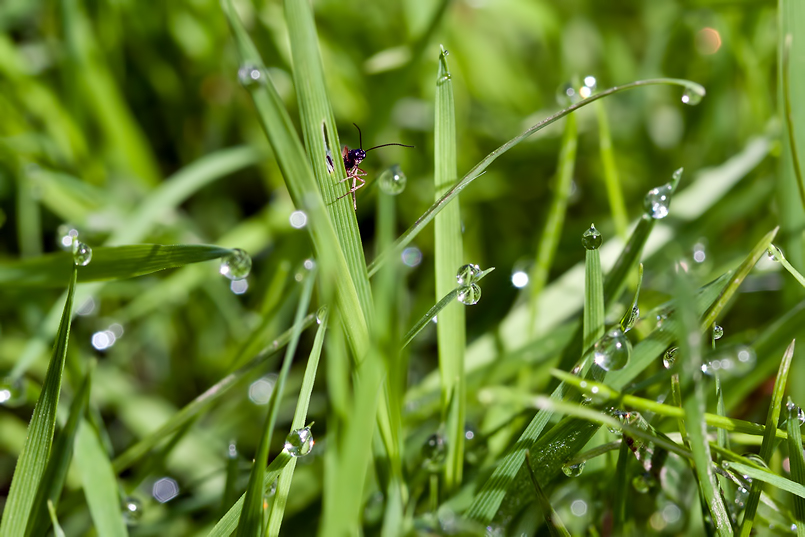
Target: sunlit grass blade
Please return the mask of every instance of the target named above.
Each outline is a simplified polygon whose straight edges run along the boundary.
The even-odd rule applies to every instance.
[[[337,299],[340,309],[352,313],[342,319],[349,343],[357,360],[362,360],[368,349],[369,342],[367,322],[360,299],[352,278],[344,278],[343,274],[351,274],[345,257],[339,246],[339,241],[317,186],[312,168],[294,128],[290,117],[264,68],[264,63],[245,29],[230,0],[222,0],[222,7],[232,30],[239,55],[247,68],[258,72],[259,82],[249,84],[247,88],[255,105],[258,118],[272,146],[290,194],[297,208],[304,211],[309,219],[309,229],[315,246],[322,275],[323,293],[327,297],[330,283],[334,282],[337,292]]]
[[[300,326],[294,325],[274,340],[270,346],[263,351],[248,364],[223,378],[174,414],[163,424],[158,429],[127,449],[114,460],[115,471],[120,472],[128,468],[147,454],[158,444],[191,420],[197,417],[213,403],[219,399],[241,380],[272,356],[288,345],[297,329],[305,330],[315,322],[315,314],[310,314],[303,319]]]
[[[727,536],[733,534],[730,518],[719,490],[719,486],[712,467],[712,460],[704,416],[705,398],[702,382],[701,336],[694,300],[694,295],[685,273],[678,274],[675,289],[678,303],[679,321],[677,326],[678,334],[679,354],[682,359],[680,375],[680,385],[683,396],[682,406],[685,414],[685,424],[694,461],[694,467],[703,501],[707,506],[714,526],[719,535]],[[770,437],[775,438],[773,429]]]
[[[627,511],[626,507],[627,499],[629,493],[627,464],[630,456],[630,450],[627,442],[621,441],[620,447],[618,453],[618,458],[614,477],[615,483],[612,502],[613,520],[613,535],[624,535],[624,529],[627,523]]]
[[[781,71],[784,110],[785,126],[788,136],[788,142],[794,175],[803,209],[805,206],[805,180],[801,169],[798,146],[796,141],[795,128],[796,125],[791,105],[790,74],[790,55],[793,39],[792,33],[788,33],[783,36]]]
[[[783,406],[783,399],[794,352],[795,344],[793,340],[786,350],[780,364],[773,391],[768,412],[763,440],[759,454],[766,464],[770,463],[775,446],[775,434]],[[743,537],[749,536],[753,527],[754,519],[762,490],[762,486],[753,482],[748,497],[739,534]]]
[[[803,455],[801,429],[801,424],[799,420],[799,415],[802,411],[799,407],[794,404],[789,397],[787,405],[787,419],[788,447],[790,470],[792,480],[802,486],[805,486],[805,455]],[[805,537],[805,498],[799,497],[793,499],[797,530],[798,537]]]
[[[600,99],[619,92],[639,87],[651,85],[676,85],[684,87],[689,92],[701,96],[705,95],[705,89],[700,85],[690,81],[677,79],[648,79],[610,88],[578,102],[569,107],[546,118],[504,144],[485,157],[423,214],[417,220],[395,243],[392,247],[377,257],[368,267],[368,272],[370,277],[376,273],[380,264],[397,257],[400,253],[421,230],[455,197],[473,181],[483,174],[487,167],[499,157],[510,149],[524,140],[531,135],[564,117],[576,110]]]
[[[135,277],[159,271],[228,256],[233,250],[210,245],[170,245],[144,244],[124,246],[92,248],[92,258],[90,263],[79,272],[79,282],[118,280]],[[30,286],[59,287],[65,285],[69,280],[74,260],[72,252],[60,252],[20,261],[0,263],[0,286]]]
[[[529,280],[530,294],[530,302],[529,307],[531,319],[530,326],[534,328],[539,296],[548,280],[548,276],[554,260],[563,228],[568,201],[570,197],[575,166],[578,138],[577,118],[574,114],[567,115],[559,156],[558,168],[552,189],[553,194],[548,208],[544,226],[537,249],[536,258]]]
[[[24,535],[39,483],[44,473],[53,440],[56,416],[71,324],[71,317],[76,281],[77,267],[73,267],[72,277],[70,281],[61,321],[54,345],[53,351],[39,398],[33,412],[24,446],[19,456],[11,483],[0,524],[0,537],[16,537]]]
[[[773,259],[777,261],[805,288],[805,277],[796,270],[786,258],[781,249],[772,243],[768,250],[769,255],[773,257]]]
[[[437,328],[437,335],[441,389],[442,415],[446,422],[445,438],[447,445],[447,455],[444,468],[445,490],[449,493],[461,483],[463,470],[464,424],[466,409],[466,386],[464,372],[464,356],[466,341],[465,311],[459,303],[455,304],[442,310]],[[434,194],[437,201],[455,182],[457,173],[455,108],[451,76],[446,58],[447,54],[442,46],[436,80],[434,141]],[[434,229],[435,245],[435,293],[437,299],[449,293],[456,285],[456,272],[464,263],[462,228],[459,204],[457,200],[435,217]]]
[[[57,505],[63,488],[69,466],[73,456],[73,448],[78,427],[84,415],[89,399],[94,362],[90,362],[88,371],[71,405],[67,421],[65,425],[55,438],[46,468],[38,487],[26,531],[26,535],[41,535],[46,532],[48,519],[47,514],[49,504]]]
[[[555,537],[566,536],[571,536],[558,514],[553,508],[547,496],[538,482],[531,466],[530,455],[526,453],[525,461],[534,489],[536,498],[551,536]]]
[[[293,332],[284,357],[283,363],[270,397],[267,414],[250,477],[238,526],[238,537],[245,537],[255,536],[263,530],[263,497],[265,469],[264,463],[267,459],[273,431],[284,392],[284,388],[302,331],[302,322],[309,307],[314,284],[316,280],[316,268],[307,273],[295,316]]]
[[[328,321],[326,317],[320,322],[307,363],[291,427],[291,431],[303,428],[306,423],[308,409],[326,332]],[[271,537],[279,535],[280,530],[296,464],[296,458],[293,458],[289,464],[282,470],[278,479],[277,486],[268,521],[267,535]]]
[[[599,247],[602,239],[599,233],[592,224],[590,229],[586,231],[582,240],[586,250],[585,255],[585,295],[583,315],[583,348],[585,353],[603,334],[605,326],[603,276],[601,268]]]
[[[47,508],[50,519],[53,529],[55,537],[65,537],[65,534],[58,521],[55,509],[51,500],[48,500],[47,504]]]
[[[613,145],[606,110],[603,102],[596,102],[596,112],[598,121],[599,147],[602,169],[611,211],[617,235],[623,239],[627,237],[628,218],[615,159]]]
[[[100,535],[115,537],[128,535],[121,508],[121,501],[117,480],[107,453],[103,447],[96,431],[88,421],[82,420],[78,428],[75,449],[75,458],[81,475],[84,492],[92,519],[94,525]]]
[[[245,492],[238,500],[216,524],[207,537],[227,537],[236,530],[244,503],[245,497]],[[266,492],[277,478],[284,467],[289,463],[292,458],[287,452],[283,450],[272,461],[265,470],[265,474],[263,484],[263,491]]]
[[[724,464],[725,468],[738,472],[740,475],[747,476],[752,479],[754,484],[755,480],[768,484],[791,493],[801,499],[805,499],[805,487],[801,484],[785,478],[767,470],[757,468],[738,462],[726,461]]]

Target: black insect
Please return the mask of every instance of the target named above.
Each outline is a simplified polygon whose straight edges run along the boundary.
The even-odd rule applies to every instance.
[[[389,146],[399,146],[412,148],[415,146],[398,143],[383,144],[364,150],[362,147],[362,134],[357,124],[353,123],[359,133],[359,148],[350,150],[346,145],[342,150],[342,156],[347,176],[341,182],[352,180],[352,186],[345,194],[337,198],[337,200],[352,194],[354,210],[357,209],[356,197],[355,192],[365,185],[365,180],[362,178],[368,174],[358,166],[366,157],[366,152],[379,148]],[[328,167],[332,172],[333,163],[331,158],[328,154]]]

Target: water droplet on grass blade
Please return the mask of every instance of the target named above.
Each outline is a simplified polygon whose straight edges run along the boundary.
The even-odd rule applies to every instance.
[[[781,250],[776,246],[772,244],[768,247],[767,252],[769,259],[775,262],[780,262],[783,256]]]
[[[667,370],[673,367],[676,361],[678,351],[678,347],[672,347],[665,352],[663,356],[663,365]]]
[[[321,324],[324,320],[326,317],[328,309],[326,305],[322,306],[317,310],[316,317],[317,324]]]
[[[27,399],[27,382],[24,378],[14,379],[7,377],[0,380],[0,405],[10,408],[15,408],[23,405]]]
[[[644,207],[648,215],[655,219],[664,219],[669,213],[669,208],[673,191],[673,187],[671,183],[667,183],[663,185],[650,190],[646,195],[644,201]]]
[[[656,485],[656,481],[651,474],[647,473],[643,473],[638,475],[633,478],[632,483],[633,486],[636,491],[641,494],[645,494],[649,492],[652,486]]]
[[[245,64],[238,69],[238,80],[245,88],[262,82],[264,78],[264,73],[258,66],[251,64]]]
[[[585,466],[585,462],[581,462],[576,464],[563,464],[562,470],[565,475],[569,477],[577,477],[581,475],[583,471]]]
[[[80,266],[87,266],[90,262],[92,258],[92,249],[86,244],[80,241],[76,240],[73,243],[73,257],[75,265]]]
[[[621,321],[620,325],[623,332],[627,332],[633,328],[639,319],[640,311],[637,306],[632,306],[628,312]]]
[[[714,325],[712,332],[712,336],[713,340],[718,340],[722,338],[724,333],[723,327],[722,327],[718,325]]]
[[[694,86],[688,86],[684,91],[681,99],[683,103],[692,106],[698,105],[702,100],[705,95],[705,89],[700,87]]]
[[[631,353],[631,343],[620,328],[616,328],[611,330],[600,339],[594,346],[594,361],[598,366],[607,371],[612,371],[621,369],[627,365],[629,361]]]
[[[249,275],[252,265],[252,261],[250,257],[244,250],[238,249],[233,249],[229,254],[222,258],[219,272],[230,280],[240,280],[245,278]]]
[[[460,286],[464,286],[469,285],[475,282],[477,278],[482,272],[479,266],[475,264],[465,264],[459,268],[456,275],[457,283]]]
[[[424,466],[431,472],[437,472],[441,469],[446,457],[446,442],[443,436],[438,433],[433,433],[426,441],[423,445],[421,451]]]
[[[143,505],[137,498],[131,497],[126,497],[122,503],[122,511],[124,523],[129,526],[137,525],[142,517]]]
[[[398,195],[404,191],[407,183],[407,178],[398,165],[395,165],[383,172],[378,180],[379,188],[385,193],[389,195]]]
[[[477,284],[473,283],[472,284],[459,288],[457,298],[460,303],[467,305],[473,305],[477,304],[481,296],[481,288]]]
[[[289,453],[292,457],[300,457],[308,455],[311,451],[314,444],[314,440],[309,426],[292,431],[287,437],[284,446],[284,450]]]
[[[78,230],[73,226],[69,224],[62,224],[57,229],[57,245],[63,250],[68,251],[72,251],[73,243],[77,238],[79,234]]]
[[[598,249],[601,245],[603,241],[601,233],[595,228],[594,224],[591,224],[590,228],[585,231],[582,236],[582,243],[585,249],[589,250],[593,250]]]

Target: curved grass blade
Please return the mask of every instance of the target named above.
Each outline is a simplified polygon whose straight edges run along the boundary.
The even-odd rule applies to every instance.
[[[449,304],[456,300],[461,287],[457,287],[448,293],[432,307],[417,322],[406,334],[403,338],[403,343],[402,347],[405,348],[416,336],[426,326],[437,316],[439,312]],[[475,279],[476,282],[483,278],[496,268],[492,267],[481,272]]]
[[[328,320],[325,313],[325,317],[321,322],[318,328],[308,360],[304,375],[296,408],[291,427],[291,431],[304,427],[307,420],[307,414],[318,367],[325,336],[327,329]],[[289,464],[283,468],[278,479],[276,491],[269,516],[266,534],[270,537],[278,536],[282,522],[297,459],[293,458]]]
[[[79,424],[85,413],[88,404],[91,386],[92,374],[95,362],[91,361],[86,375],[71,405],[67,421],[64,427],[56,437],[48,461],[47,466],[38,487],[25,535],[44,535],[48,528],[47,523],[48,519],[47,514],[49,505],[58,505],[70,463],[72,459],[75,439]]]
[[[483,174],[487,167],[504,153],[536,132],[544,128],[578,109],[607,96],[634,88],[651,85],[678,85],[684,87],[690,92],[703,96],[706,92],[703,86],[690,81],[679,79],[662,78],[637,81],[621,86],[616,86],[596,94],[548,117],[507,142],[492,152],[483,159],[424,213],[417,220],[391,247],[376,258],[368,267],[368,273],[370,277],[376,273],[380,265],[397,256],[421,230],[427,224],[455,197],[473,181]]]
[[[79,282],[102,281],[125,279],[144,275],[163,270],[223,257],[229,254],[233,250],[211,245],[168,245],[144,244],[112,247],[98,247],[92,249],[92,261],[79,272]],[[0,263],[0,286],[16,286],[57,287],[63,286],[69,280],[71,268],[74,263],[72,252],[60,252],[20,261]]]
[[[262,534],[263,524],[263,502],[264,480],[266,469],[263,462],[267,460],[272,434],[276,421],[286,382],[302,330],[301,325],[309,306],[316,274],[315,267],[307,275],[299,302],[295,317],[294,328],[276,383],[272,391],[268,405],[268,411],[253,467],[251,472],[239,521],[237,533],[238,537],[249,537]]]
[[[771,244],[768,249],[769,255],[773,257],[773,259],[779,262],[804,288],[805,286],[805,277],[796,270],[788,261],[780,248],[773,244]]]
[[[65,537],[65,534],[58,521],[55,509],[51,500],[48,500],[47,504],[47,508],[50,519],[53,529],[54,533],[54,537]]]
[[[754,485],[755,480],[766,483],[791,493],[801,499],[805,499],[805,486],[799,483],[790,480],[766,470],[757,468],[744,464],[738,462],[726,461],[723,466],[727,469],[735,471],[741,475],[751,477]]]
[[[88,421],[82,420],[79,426],[76,440],[75,453],[76,462],[81,474],[84,492],[93,523],[99,535],[114,537],[122,537],[128,535],[122,512],[118,483],[110,460],[106,451],[103,447],[96,431]]]
[[[39,398],[35,406],[24,445],[17,462],[0,524],[0,537],[15,537],[24,535],[38,487],[45,470],[54,435],[56,415],[71,324],[71,316],[78,268],[74,266],[69,285],[60,325],[57,333],[53,351]]]
[[[794,353],[795,344],[793,340],[786,350],[780,364],[773,391],[767,416],[765,432],[759,455],[769,465],[775,446],[775,433],[783,405],[783,398],[790,368]],[[743,519],[740,529],[740,536],[748,537],[751,532],[762,489],[762,485],[753,482],[750,491],[747,501]]]
[[[789,397],[787,405],[787,421],[788,443],[789,461],[792,480],[802,486],[805,486],[805,456],[803,455],[801,431],[801,424],[799,420],[799,413],[803,411],[793,403]],[[805,498],[796,496],[793,500],[795,513],[798,537],[805,537]]]

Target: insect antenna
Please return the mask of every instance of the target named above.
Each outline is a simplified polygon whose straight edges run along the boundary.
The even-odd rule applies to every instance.
[[[387,144],[379,145],[363,151],[367,152],[379,148],[389,146],[399,146],[411,148],[416,147],[412,145],[407,145],[399,143],[389,143]],[[362,148],[362,134],[360,129],[355,122],[353,124],[359,132],[359,148]]]
[[[359,133],[359,148],[362,148],[362,134],[360,129],[355,122],[352,124],[355,126]]]
[[[411,148],[412,148],[416,147],[412,145],[407,145],[399,143],[390,143],[386,144],[380,145],[364,150],[366,152],[379,148],[389,146],[399,146]]]

